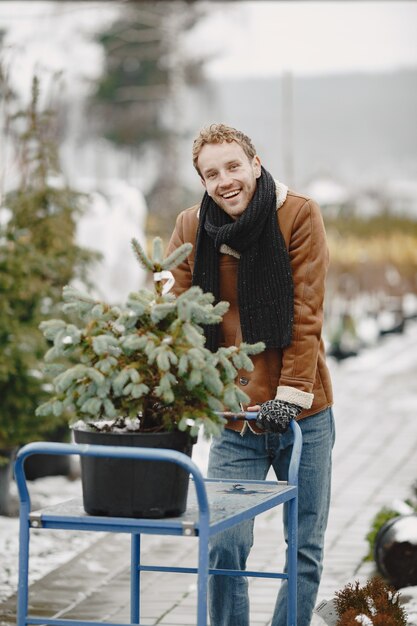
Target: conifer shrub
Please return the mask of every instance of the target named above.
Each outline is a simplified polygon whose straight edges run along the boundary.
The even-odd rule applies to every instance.
[[[365,626],[407,626],[407,615],[400,603],[400,594],[390,587],[380,577],[375,577],[366,582],[362,587],[357,580],[354,584],[348,584],[340,591],[336,592],[336,608],[339,619],[336,626],[357,626],[361,624]]]
[[[152,257],[147,256],[137,240],[132,240],[133,250],[140,264],[153,274],[153,289],[144,288],[129,294],[125,306],[114,306],[97,300],[68,285],[63,289],[64,313],[72,316],[74,324],[61,319],[53,319],[43,322],[40,327],[51,346],[45,356],[48,371],[53,375],[54,395],[36,409],[39,416],[68,414],[82,419],[89,429],[112,430],[125,429],[154,432],[165,430],[187,431],[194,437],[202,424],[206,435],[219,434],[225,418],[218,414],[224,410],[240,411],[240,403],[248,402],[248,396],[233,383],[240,369],[250,371],[254,368],[250,356],[264,350],[264,343],[225,347],[213,352],[205,348],[204,325],[219,323],[230,305],[224,301],[213,304],[214,296],[194,285],[178,297],[166,291],[165,282],[167,273],[186,259],[192,248],[191,244],[184,244],[164,259],[161,238],[154,238]],[[71,359],[73,365],[63,364],[62,359]]]
[[[9,72],[0,59],[0,94],[3,106],[0,111],[0,133],[3,137],[3,144],[2,179],[6,181],[9,170],[17,175],[15,185],[8,191],[9,179],[0,196],[0,466],[9,464],[11,451],[23,444],[50,436],[58,428],[65,425],[64,420],[54,413],[34,418],[35,408],[48,398],[49,379],[42,373],[42,358],[47,345],[38,327],[41,321],[57,314],[63,286],[75,278],[85,279],[88,266],[96,256],[75,242],[76,220],[85,207],[85,197],[64,183],[58,156],[59,133],[57,121],[59,110],[53,100],[49,105],[40,105],[41,88],[37,77],[33,77],[31,97],[28,103],[22,104],[10,85]]]

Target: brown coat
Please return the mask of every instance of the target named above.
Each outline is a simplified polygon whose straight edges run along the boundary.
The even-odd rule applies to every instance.
[[[321,337],[323,318],[323,305],[326,273],[328,265],[328,251],[323,221],[318,205],[310,199],[289,190],[286,200],[277,211],[280,228],[289,251],[294,285],[294,314],[293,337],[291,345],[283,350],[268,349],[252,358],[255,367],[252,372],[240,371],[236,382],[250,398],[249,406],[275,398],[277,386],[287,386],[315,394],[311,408],[302,410],[299,419],[316,413],[330,406],[333,400],[330,376],[325,360],[324,344]],[[238,258],[221,253],[220,266],[220,298],[230,303],[229,311],[225,314],[221,327],[221,345],[238,345],[242,339],[240,327],[237,288]],[[197,205],[180,213],[168,247],[168,254],[184,242],[191,242],[194,246],[198,224],[199,206]],[[195,249],[189,256],[173,273],[176,281],[173,290],[178,295],[191,286]],[[228,427],[241,431],[242,421],[228,423]]]

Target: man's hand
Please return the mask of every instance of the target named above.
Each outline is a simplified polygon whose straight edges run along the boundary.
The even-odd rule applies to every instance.
[[[256,422],[257,426],[267,432],[284,434],[286,432],[292,420],[298,417],[302,410],[301,406],[281,400],[276,399],[267,401],[260,405],[259,413]]]

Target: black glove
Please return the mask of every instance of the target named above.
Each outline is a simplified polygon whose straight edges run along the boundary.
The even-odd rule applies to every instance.
[[[261,406],[256,421],[257,426],[267,432],[284,434],[287,430],[291,421],[297,417],[301,413],[302,409],[300,406],[281,400],[275,399],[264,402]]]

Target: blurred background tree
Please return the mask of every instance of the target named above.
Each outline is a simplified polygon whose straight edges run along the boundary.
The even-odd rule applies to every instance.
[[[57,417],[35,418],[35,408],[49,395],[48,381],[40,365],[47,346],[38,326],[43,319],[58,310],[62,287],[76,278],[84,279],[87,266],[93,259],[94,255],[76,245],[74,239],[76,221],[83,209],[84,197],[66,185],[61,172],[57,153],[58,141],[57,109],[52,104],[41,106],[39,80],[34,77],[29,105],[23,106],[10,86],[7,69],[3,63],[0,67],[0,93],[3,104],[1,115],[1,129],[2,153],[18,165],[19,179],[15,187],[6,193],[0,190],[0,364],[0,460],[7,461],[7,452],[20,445],[42,437],[56,428],[60,421]],[[3,162],[3,181],[8,163]],[[56,76],[54,82],[59,89]]]
[[[97,37],[104,49],[104,69],[91,100],[91,110],[96,121],[96,130],[116,145],[129,147],[144,159],[151,158],[154,165],[153,183],[147,197],[149,210],[148,235],[167,235],[171,232],[176,215],[187,203],[187,194],[179,173],[179,146],[184,134],[184,112],[183,103],[185,86],[201,84],[204,79],[203,75],[204,59],[194,50],[192,56],[184,47],[184,35],[194,27],[205,13],[199,3],[177,0],[172,2],[163,1],[138,3],[128,6],[110,28]]]

